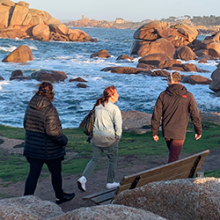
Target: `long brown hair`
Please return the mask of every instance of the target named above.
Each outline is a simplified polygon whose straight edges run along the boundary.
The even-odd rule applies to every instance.
[[[35,93],[38,95],[43,96],[47,98],[52,102],[53,102],[54,98],[53,85],[49,82],[42,82],[39,86],[38,91]]]
[[[108,87],[103,91],[103,97],[97,99],[96,104],[95,102],[95,106],[97,106],[101,104],[103,104],[104,108],[105,106],[112,95],[114,95],[116,91],[116,87],[113,85]]]

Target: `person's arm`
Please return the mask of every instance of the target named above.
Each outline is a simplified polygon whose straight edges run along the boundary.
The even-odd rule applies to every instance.
[[[195,139],[198,140],[203,136],[200,134],[195,134]]]
[[[159,140],[159,136],[158,135],[154,135],[153,137],[154,141],[158,142],[157,141]]]
[[[195,134],[196,132],[195,136],[196,140],[200,139],[202,135],[202,127],[201,118],[197,104],[193,95],[191,93],[191,98],[189,108],[190,117],[192,122],[194,126]]]
[[[160,125],[162,114],[162,106],[161,95],[160,95],[157,100],[155,105],[151,120],[151,130],[152,136],[155,141],[158,141],[159,139],[158,132]]]
[[[122,134],[122,117],[120,109],[116,106],[114,113],[113,122],[114,123],[115,135],[116,139],[120,140],[119,139],[121,138]]]
[[[49,138],[59,146],[65,147],[68,141],[67,137],[62,133],[62,128],[58,113],[55,107],[53,106],[51,110],[51,111],[48,112],[45,123],[45,131]]]

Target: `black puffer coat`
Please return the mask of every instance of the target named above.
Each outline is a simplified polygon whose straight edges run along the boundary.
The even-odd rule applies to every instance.
[[[26,131],[25,144],[24,151],[23,155],[32,158],[45,160],[49,160],[63,157],[65,154],[65,150],[64,146],[66,146],[68,140],[66,136],[62,132],[61,122],[59,118],[58,113],[56,109],[50,101],[45,97],[37,95],[34,95],[30,101],[27,107],[24,119],[24,127]]]
[[[163,92],[159,96],[155,105],[151,121],[151,126],[152,136],[158,135],[158,131],[160,123],[162,117],[162,130],[164,138],[177,139],[185,139],[189,117],[190,115],[196,134],[202,134],[202,127],[200,115],[194,96],[189,92],[187,90],[183,85],[179,84],[172,84]]]

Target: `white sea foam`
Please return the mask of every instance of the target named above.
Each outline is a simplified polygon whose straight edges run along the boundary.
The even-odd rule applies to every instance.
[[[3,51],[7,52],[11,52],[17,48],[16,46],[9,45],[5,47],[0,47],[0,50]]]
[[[38,50],[37,46],[30,46],[28,47],[32,50]]]
[[[9,81],[12,71],[20,68],[25,76],[29,76],[33,73],[41,69],[63,71],[67,74],[68,78],[63,82],[54,84],[55,96],[54,104],[58,111],[64,128],[69,127],[77,127],[86,114],[92,107],[96,99],[102,95],[103,89],[107,86],[114,84],[118,91],[120,97],[117,103],[119,107],[122,111],[134,110],[152,113],[155,102],[158,96],[167,86],[167,82],[161,77],[152,77],[140,74],[119,74],[101,71],[103,68],[111,66],[119,66],[136,67],[139,59],[136,57],[133,62],[119,62],[115,59],[120,55],[125,54],[129,55],[132,42],[132,38],[134,30],[107,30],[90,28],[85,30],[89,35],[94,37],[99,36],[98,43],[77,43],[55,42],[23,41],[0,39],[1,43],[0,52],[0,59],[3,59],[8,53],[22,44],[26,44],[32,49],[34,60],[23,65],[16,63],[2,63],[0,67],[0,74],[5,80],[0,83],[1,88],[0,93],[1,106],[0,104],[0,124],[22,127],[24,113],[28,102],[31,98],[36,90],[39,83],[35,80],[21,81]],[[220,111],[220,99],[214,96],[208,85],[197,85],[183,84],[187,89],[194,94],[200,110],[205,111]],[[200,69],[208,70],[210,72],[179,72],[182,74],[188,75],[197,74],[211,79],[211,74],[216,68],[218,61],[213,61],[209,60],[208,63],[198,63],[198,61],[182,61],[182,63],[193,63]],[[106,49],[112,57],[107,59],[97,58],[90,58],[91,54],[102,49]],[[78,82],[69,82],[69,79],[80,77],[88,81],[86,89],[76,87]]]

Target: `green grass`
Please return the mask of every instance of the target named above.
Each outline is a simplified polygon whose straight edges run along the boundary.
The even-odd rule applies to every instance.
[[[217,170],[206,172],[204,174],[205,177],[211,177],[220,178],[220,169],[217,169]]]
[[[25,136],[25,130],[22,128],[17,128],[6,126],[0,125],[0,136],[1,136],[9,138],[21,139],[24,140]]]
[[[83,134],[82,128],[78,128],[74,129],[64,129],[63,132],[69,139],[67,148],[66,149],[68,153],[73,153],[75,157],[67,157],[63,162],[63,174],[65,175],[81,173],[92,156],[92,146],[86,142],[87,136]],[[143,159],[147,155],[167,155],[168,151],[163,137],[160,131],[159,136],[160,138],[158,142],[153,141],[150,132],[143,134],[125,133],[119,143],[119,157],[132,155]],[[220,132],[220,125],[218,125],[207,123],[203,123],[203,135],[200,140],[196,141],[194,137],[194,132],[188,132],[183,148],[182,153],[188,154],[192,154],[209,149],[218,149],[220,145],[219,130]],[[23,180],[27,177],[29,169],[29,165],[23,156],[15,155],[5,155],[0,153],[0,179],[7,181],[11,181],[15,182]],[[23,128],[14,128],[0,125],[0,135],[9,138],[24,139],[25,133]],[[220,177],[220,170],[205,174],[217,177]],[[50,175],[45,165],[41,176]],[[193,130],[192,124],[190,122],[188,129]]]

